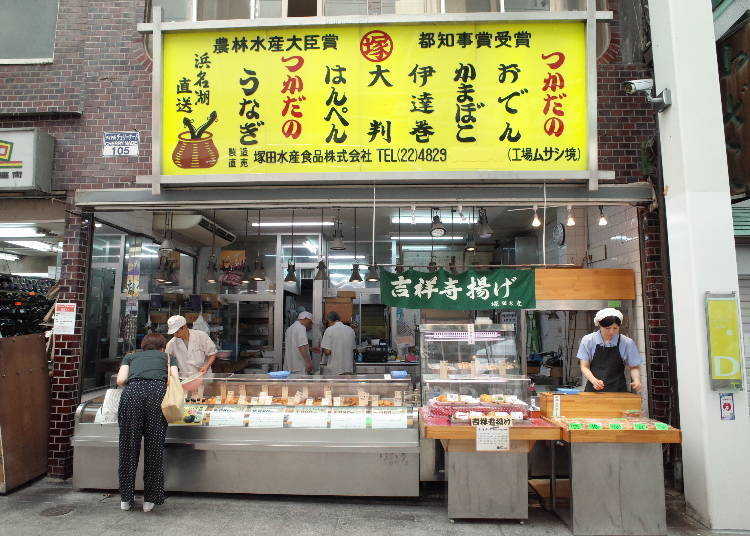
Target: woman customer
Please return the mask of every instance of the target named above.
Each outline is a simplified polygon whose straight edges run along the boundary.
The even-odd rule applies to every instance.
[[[166,390],[168,356],[164,351],[166,344],[165,338],[159,334],[149,333],[144,338],[141,344],[142,351],[125,356],[117,376],[117,384],[125,387],[121,397],[118,413],[119,431],[119,484],[121,496],[121,509],[128,510],[133,506],[136,471],[139,461],[141,438],[144,442],[144,497],[143,512],[150,512],[155,505],[164,503],[164,446],[167,423],[160,406]],[[180,381],[176,359],[171,356],[169,369],[175,381]]]
[[[641,392],[640,366],[642,359],[634,341],[620,333],[623,315],[620,311],[612,308],[606,308],[597,312],[594,318],[594,324],[598,330],[583,337],[581,341],[577,356],[580,361],[582,374],[588,381],[585,388],[585,392],[628,392],[628,385],[625,378],[625,368],[629,369],[631,382],[630,387],[637,392]]]

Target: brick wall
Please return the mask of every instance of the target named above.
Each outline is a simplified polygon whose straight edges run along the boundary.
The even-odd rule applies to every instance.
[[[74,213],[73,199],[69,199],[65,224],[66,229],[65,233],[62,260],[61,288],[57,301],[76,304],[76,335],[54,335],[53,363],[50,400],[51,407],[50,418],[48,473],[52,476],[63,478],[69,477],[72,473],[72,447],[69,441],[73,434],[75,410],[80,401],[80,374],[82,359],[83,321],[85,317],[85,303],[93,222],[91,218],[85,219]]]

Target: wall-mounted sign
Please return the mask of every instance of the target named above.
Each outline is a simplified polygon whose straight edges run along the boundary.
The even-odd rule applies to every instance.
[[[720,400],[721,420],[735,420],[735,413],[733,393],[719,393]]]
[[[71,335],[75,334],[76,304],[74,303],[56,303],[55,307],[53,329],[54,335]]]
[[[585,31],[584,22],[544,22],[524,21],[275,28],[246,28],[164,33],[163,80],[163,175],[264,173],[483,170],[587,170]]]
[[[0,129],[0,191],[13,191],[36,190],[47,192],[51,191],[52,165],[54,150],[54,139],[47,133],[35,128],[22,128],[18,129]]]
[[[715,390],[741,390],[743,386],[743,364],[741,332],[737,298],[735,294],[716,294],[706,293],[706,309],[708,340],[708,351],[711,388]]]
[[[139,132],[105,132],[103,135],[102,156],[139,156],[139,145],[140,137]]]
[[[380,292],[382,303],[395,307],[414,309],[428,308],[433,309],[464,310],[515,309],[532,309],[536,307],[535,288],[535,272],[531,269],[514,270],[504,269],[483,271],[479,270],[471,270],[457,274],[441,269],[435,272],[421,272],[414,270],[407,270],[401,273],[393,273],[380,269]]]

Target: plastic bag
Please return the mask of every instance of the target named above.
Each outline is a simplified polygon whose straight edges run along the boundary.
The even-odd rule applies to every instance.
[[[200,331],[210,335],[210,331],[209,326],[204,317],[203,319],[202,312],[193,323],[192,329]]]

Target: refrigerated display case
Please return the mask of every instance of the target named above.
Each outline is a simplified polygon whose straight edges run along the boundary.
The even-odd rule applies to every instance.
[[[417,415],[414,405],[416,395],[408,380],[395,380],[378,377],[292,377],[277,380],[267,375],[217,375],[191,385],[182,423],[168,425],[165,473],[167,491],[323,495],[393,496],[417,496],[419,492],[419,450]],[[76,414],[74,438],[74,488],[117,489],[118,428],[112,417],[117,411],[104,405],[104,396],[81,404]]]

